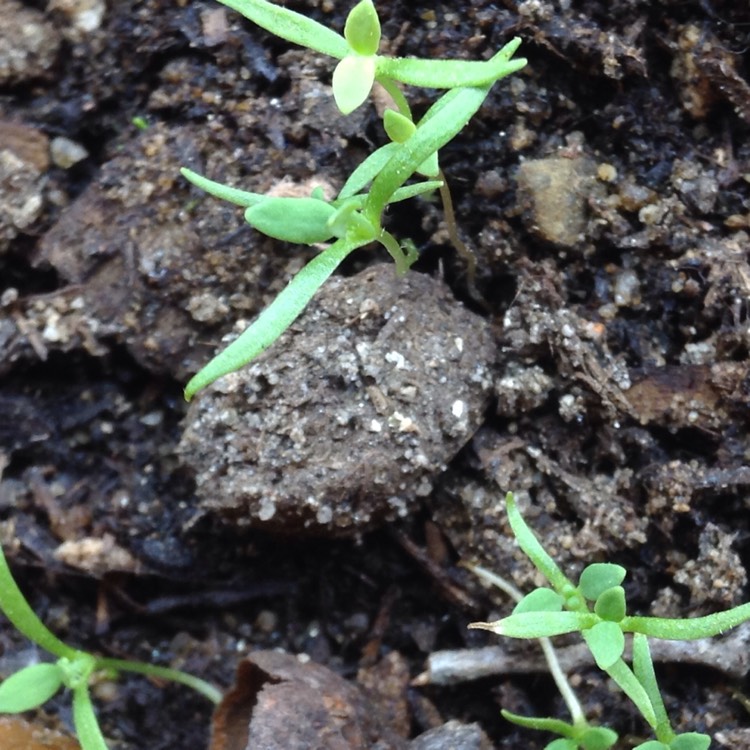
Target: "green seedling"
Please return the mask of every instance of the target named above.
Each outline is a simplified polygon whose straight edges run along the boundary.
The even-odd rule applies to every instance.
[[[100,657],[74,648],[61,641],[38,618],[18,587],[12,575],[3,552],[0,547],[0,610],[23,635],[56,658],[55,662],[34,664],[21,669],[0,683],[0,713],[18,713],[36,708],[44,704],[62,688],[71,694],[75,730],[83,750],[108,750],[96,717],[91,700],[89,685],[97,673],[105,672],[111,675],[127,672],[177,682],[195,690],[214,703],[218,703],[222,694],[209,683],[182,671],[141,662]]]
[[[628,615],[625,592],[621,585],[627,573],[622,566],[605,563],[591,564],[583,570],[577,585],[568,579],[540,544],[518,510],[513,493],[508,493],[506,500],[510,525],[520,547],[550,584],[550,588],[541,587],[522,598],[509,616],[492,623],[474,623],[470,626],[513,638],[546,638],[576,631],[583,637],[598,667],[607,673],[632,702],[657,737],[639,745],[636,750],[707,750],[711,737],[697,733],[675,734],[668,718],[656,679],[648,639],[693,640],[715,636],[750,619],[750,603],[704,617],[676,619]],[[504,711],[506,718],[523,726],[554,732],[562,736],[547,746],[547,750],[573,750],[579,747],[588,750],[610,746],[598,744],[601,738],[591,741],[588,736],[574,733],[580,728],[580,720],[569,725],[546,718],[524,718]],[[630,667],[623,658],[626,637],[631,635],[633,642],[633,661]]]
[[[337,59],[332,81],[333,96],[342,114],[347,114],[363,103],[377,80],[392,97],[396,109],[387,109],[383,124],[391,142],[374,151],[352,173],[335,199],[327,202],[320,193],[304,198],[271,197],[222,185],[183,168],[182,173],[193,184],[211,194],[245,208],[245,220],[258,231],[278,240],[307,245],[332,242],[304,267],[251,326],[191,379],[185,389],[186,400],[218,378],[241,368],[270,346],[298,317],[317,290],[351,252],[375,241],[383,245],[395,262],[398,275],[406,272],[418,256],[410,240],[400,242],[383,227],[383,217],[388,205],[438,189],[448,208],[449,223],[453,222],[449,191],[439,169],[438,152],[463,129],[481,106],[495,81],[521,69],[527,61],[512,58],[521,41],[515,38],[488,61],[425,60],[378,55],[381,35],[379,18],[371,0],[361,0],[348,15],[342,35],[305,16],[265,0],[219,0],[276,36]],[[447,90],[417,123],[398,83]],[[407,186],[406,182],[416,175],[431,178]],[[455,242],[463,256],[470,255],[461,243]],[[458,237],[453,228],[450,237]]]

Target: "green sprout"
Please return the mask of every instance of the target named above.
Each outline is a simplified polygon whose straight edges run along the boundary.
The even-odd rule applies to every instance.
[[[245,207],[245,220],[257,230],[275,239],[305,245],[331,243],[301,270],[240,337],[223,350],[189,381],[184,391],[187,400],[218,378],[241,368],[270,346],[298,317],[318,289],[352,251],[374,242],[380,243],[395,261],[397,274],[403,275],[418,257],[410,240],[400,242],[383,227],[383,217],[388,205],[439,189],[450,224],[453,216],[448,189],[439,169],[438,152],[463,129],[481,106],[495,82],[525,67],[525,59],[511,59],[521,42],[514,38],[488,61],[432,60],[387,57],[377,54],[381,36],[379,17],[371,0],[362,0],[349,12],[342,35],[305,16],[265,0],[219,0],[259,26],[284,39],[338,60],[332,79],[333,96],[342,115],[350,113],[365,101],[376,81],[390,94],[396,108],[385,111],[384,127],[390,142],[371,153],[351,174],[335,199],[327,202],[318,190],[308,197],[286,198],[266,196],[222,185],[183,168],[182,175],[194,185],[217,197]],[[399,83],[447,90],[416,123]],[[460,241],[455,243],[473,272],[473,257]],[[407,186],[406,182],[416,175],[429,178]]]
[[[639,744],[635,750],[707,750],[711,737],[698,733],[676,734],[671,726],[657,683],[647,638],[675,640],[693,640],[715,636],[750,619],[750,603],[703,617],[676,619],[628,615],[624,589],[621,585],[626,575],[625,567],[601,562],[587,566],[582,572],[577,585],[568,579],[544,549],[524,520],[516,504],[513,493],[508,493],[506,500],[509,522],[520,547],[552,587],[540,587],[523,597],[510,615],[497,621],[472,623],[469,627],[488,630],[496,634],[514,638],[545,638],[578,631],[587,644],[598,667],[608,674],[633,703],[657,738]],[[526,718],[504,711],[503,715],[509,720],[522,726],[553,732],[562,736],[547,746],[547,750],[595,750],[612,746],[616,737],[608,744],[601,744],[607,738],[587,734],[589,727],[576,715],[572,725],[549,718]],[[632,667],[623,660],[626,635],[632,635],[633,643]]]
[[[130,672],[180,683],[195,690],[215,704],[221,699],[221,692],[201,679],[182,671],[141,662],[100,657],[69,646],[56,637],[39,619],[18,587],[12,575],[3,552],[0,547],[0,609],[17,630],[40,647],[58,659],[54,662],[34,664],[21,669],[0,683],[0,713],[19,713],[39,707],[50,699],[63,687],[72,695],[73,720],[76,732],[83,750],[108,750],[98,723],[91,700],[89,685],[95,673],[103,671],[115,675],[121,672]]]

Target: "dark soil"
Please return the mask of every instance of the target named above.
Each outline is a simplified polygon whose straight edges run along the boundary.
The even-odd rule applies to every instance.
[[[458,562],[472,560],[528,589],[537,579],[510,539],[502,498],[513,489],[531,525],[571,577],[590,561],[613,560],[628,567],[627,590],[632,609],[672,616],[700,615],[747,601],[750,551],[750,9],[737,0],[561,0],[377,3],[392,54],[480,59],[520,35],[528,68],[496,86],[471,124],[442,154],[462,237],[479,259],[474,282],[451,246],[439,203],[423,200],[398,205],[389,212],[389,229],[414,241],[422,254],[410,282],[383,275],[381,250],[359,251],[289,334],[254,367],[218,384],[187,409],[180,392],[188,376],[259,312],[316,251],[266,240],[242,223],[241,212],[192,189],[177,173],[183,164],[215,179],[259,192],[314,183],[334,190],[384,135],[373,107],[337,118],[330,98],[328,61],[274,39],[210,0],[96,2],[0,0],[0,541],[38,614],[66,641],[97,652],[180,667],[227,687],[242,656],[265,648],[305,655],[365,690],[356,700],[337,682],[331,701],[363,701],[384,715],[381,747],[399,747],[450,720],[480,724],[487,737],[452,723],[440,745],[427,734],[412,747],[542,748],[546,738],[503,722],[499,706],[524,714],[566,716],[534,645],[502,644],[503,673],[475,664],[479,650],[454,655],[438,670],[440,651],[494,646],[497,640],[465,626],[509,611],[505,597],[480,585]],[[676,730],[709,732],[724,748],[750,748],[747,628],[709,654],[682,649],[656,654],[665,699]],[[97,710],[113,749],[206,748],[212,713],[205,700],[175,686],[124,678],[97,686]],[[646,727],[596,670],[570,651],[568,664],[587,712],[635,741]],[[35,658],[26,641],[2,625],[2,677]],[[350,3],[290,0],[286,4],[340,29]],[[55,699],[45,722],[70,727],[68,703]],[[415,110],[427,109],[433,93],[416,92]],[[471,681],[453,674],[468,658]],[[262,680],[284,681],[264,666]]]

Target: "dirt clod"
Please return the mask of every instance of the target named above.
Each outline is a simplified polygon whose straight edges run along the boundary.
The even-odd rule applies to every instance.
[[[179,450],[184,464],[194,470],[203,507],[243,525],[317,533],[352,534],[392,518],[406,517],[432,488],[436,476],[472,435],[489,401],[493,341],[485,321],[463,308],[438,281],[415,274],[398,280],[391,265],[384,264],[349,279],[336,279],[325,286],[298,322],[265,355],[249,367],[224,378],[191,406]]]

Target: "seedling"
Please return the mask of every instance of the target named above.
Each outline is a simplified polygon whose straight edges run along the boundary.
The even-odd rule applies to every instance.
[[[237,370],[268,348],[298,317],[317,290],[351,252],[374,241],[383,245],[396,263],[397,273],[404,274],[417,258],[416,248],[407,240],[400,243],[381,223],[387,205],[438,189],[449,206],[450,197],[439,168],[438,152],[466,126],[485,100],[494,82],[521,69],[527,61],[512,58],[521,41],[514,38],[488,61],[406,59],[379,55],[380,23],[372,0],[361,0],[348,14],[343,36],[306,16],[264,0],[219,0],[274,35],[338,60],[332,75],[332,93],[340,111],[346,116],[365,101],[376,81],[390,94],[396,109],[386,109],[383,128],[391,141],[368,156],[352,173],[334,201],[326,201],[319,192],[300,198],[270,197],[225,186],[183,168],[182,173],[193,184],[211,194],[245,208],[245,220],[257,230],[275,239],[309,245],[332,242],[305,266],[252,325],[190,380],[185,389],[186,400],[221,376]],[[447,90],[417,123],[399,83]],[[405,183],[416,174],[429,178],[411,185]]]
[[[0,713],[17,713],[37,708],[49,700],[63,687],[72,695],[73,719],[76,733],[83,750],[108,750],[96,717],[90,695],[89,686],[96,673],[106,672],[112,675],[127,672],[173,681],[192,688],[214,703],[219,703],[221,692],[201,679],[181,671],[141,662],[100,657],[74,648],[59,640],[39,619],[19,589],[12,575],[3,552],[0,547],[0,609],[16,629],[41,648],[57,658],[55,662],[34,664],[21,669],[0,683]]]
[[[521,599],[509,616],[491,623],[479,622],[469,626],[513,638],[546,638],[567,633],[580,632],[598,667],[607,673],[632,702],[657,737],[640,744],[635,750],[706,750],[710,744],[710,736],[693,732],[676,735],[671,725],[656,680],[648,639],[693,640],[715,636],[750,619],[750,603],[704,617],[674,619],[628,615],[624,589],[621,585],[626,575],[626,569],[616,564],[600,563],[590,565],[583,570],[577,585],[567,578],[540,544],[518,510],[513,493],[508,493],[506,500],[509,522],[520,547],[551,585],[534,590]],[[575,715],[572,725],[550,718],[525,718],[503,710],[506,719],[523,726],[552,732],[561,736],[546,746],[546,750],[596,750],[612,746],[618,737],[614,734],[590,734],[591,728],[580,715]],[[630,666],[624,660],[625,638],[632,633],[633,660]]]

